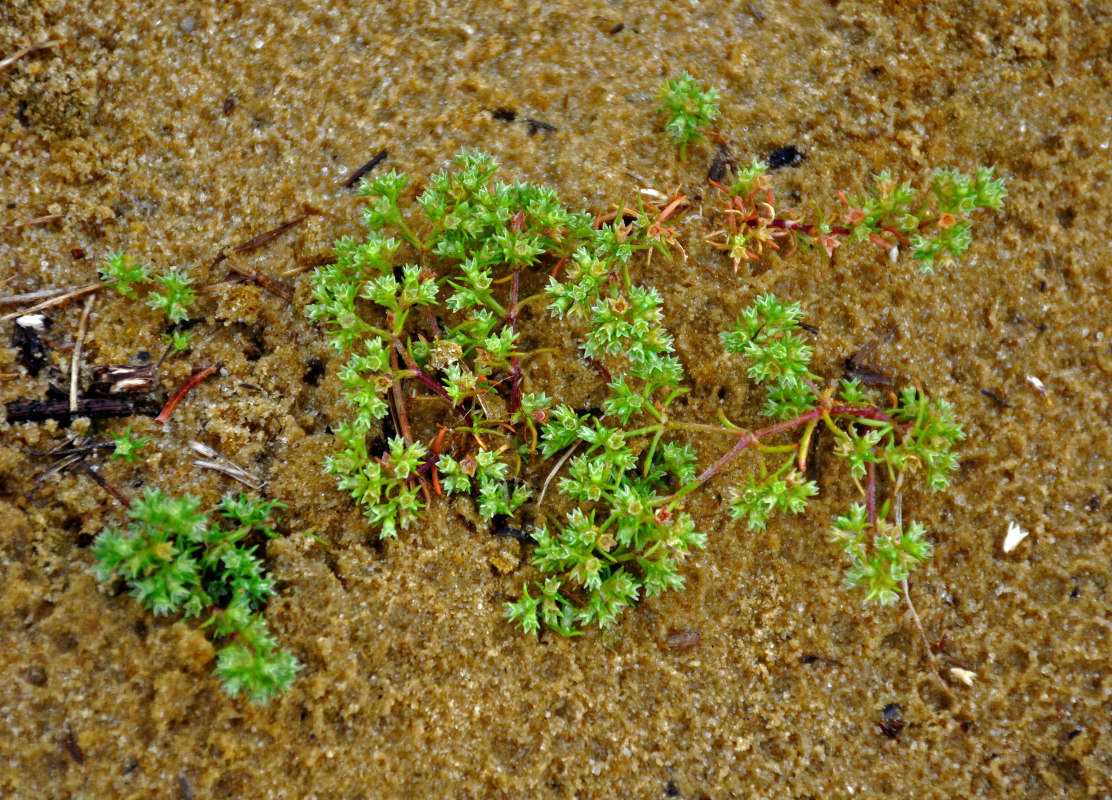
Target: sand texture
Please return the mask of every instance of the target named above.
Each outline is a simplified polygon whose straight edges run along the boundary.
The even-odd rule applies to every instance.
[[[1112,7],[1106,2],[470,2],[96,2],[9,0],[0,5],[0,59],[47,41],[0,72],[0,297],[92,282],[106,254],[121,249],[158,269],[182,266],[204,287],[192,351],[162,364],[154,397],[161,401],[196,368],[220,361],[224,370],[192,391],[163,431],[147,416],[129,420],[152,441],[137,464],[88,460],[128,496],[153,486],[199,495],[207,505],[240,486],[218,472],[196,469],[187,442],[196,438],[265,480],[269,494],[288,502],[287,535],[268,543],[265,560],[280,588],[265,613],[272,631],[306,665],[290,692],[264,706],[224,696],[213,673],[213,646],[192,623],[154,617],[92,577],[89,544],[101,529],[127,521],[122,506],[76,467],[44,476],[66,434],[120,432],[127,421],[0,424],[0,797],[11,798],[640,798],[1112,798],[1112,257]],[[936,551],[911,584],[929,640],[943,654],[949,698],[928,672],[914,625],[903,607],[877,608],[841,588],[843,560],[824,532],[857,491],[833,457],[819,459],[821,494],[800,517],[776,518],[758,535],[727,516],[725,479],[695,494],[687,507],[710,540],[685,573],[688,586],[627,611],[611,634],[527,637],[502,618],[502,606],[534,575],[530,547],[491,534],[469,500],[433,501],[422,525],[385,544],[321,466],[346,411],[337,372],[342,363],[306,316],[311,268],[330,261],[334,239],[364,234],[350,174],[383,148],[416,189],[465,146],[494,153],[505,177],[552,185],[569,207],[603,213],[641,188],[689,193],[695,204],[677,226],[688,258],[656,259],[637,279],[659,288],[691,392],[680,404],[692,420],[712,422],[719,408],[744,425],[759,425],[762,397],[716,340],[746,304],[767,290],[803,303],[822,375],[835,376],[862,345],[894,332],[872,359],[954,405],[969,434],[951,492],[906,496],[905,514],[926,524]],[[842,248],[833,264],[814,253],[763,259],[735,275],[728,257],[702,241],[722,220],[706,176],[715,148],[699,142],[680,164],[655,109],[654,89],[685,69],[722,93],[717,131],[744,162],[792,144],[805,158],[772,174],[783,203],[827,205],[883,168],[920,186],[934,167],[995,165],[1010,193],[1003,213],[978,215],[969,254],[927,278],[868,244]],[[161,356],[164,322],[153,309],[101,291],[87,321],[85,364],[124,364],[140,350]],[[528,384],[588,408],[606,397],[599,375],[576,356],[575,328],[550,322],[539,305],[526,319],[531,345],[557,348],[529,365]],[[52,365],[67,370],[85,299],[51,309],[49,367],[31,378],[11,343],[12,321],[0,325],[0,402],[44,397]],[[237,259],[289,287],[292,302],[251,283],[232,283],[217,256],[302,213],[303,222]],[[1031,533],[1011,554],[1000,548],[1010,521]],[[879,727],[892,703],[906,725],[897,741]],[[700,647],[669,648],[676,633],[699,633]],[[948,672],[957,663],[972,669],[971,687]],[[314,525],[327,547],[299,533]],[[720,451],[699,449],[703,467]]]

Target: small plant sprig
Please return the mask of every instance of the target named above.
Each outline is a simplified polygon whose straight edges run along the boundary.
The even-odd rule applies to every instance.
[[[284,503],[227,495],[217,507],[226,524],[212,524],[199,509],[200,501],[188,495],[172,498],[157,490],[148,490],[128,509],[132,522],[126,530],[107,528],[93,540],[94,574],[103,582],[122,577],[139,603],[157,616],[182,612],[186,618],[208,616],[202,627],[211,627],[213,638],[227,642],[217,653],[216,674],[221,678],[225,692],[233,696],[245,691],[254,701],[262,703],[289,687],[301,666],[290,653],[280,650],[260,611],[275,589],[248,540],[278,536],[271,519]]]
[[[886,251],[895,260],[901,246],[910,249],[921,273],[932,272],[937,265],[964,255],[972,241],[970,215],[981,209],[999,210],[1006,195],[1002,180],[993,177],[993,168],[978,168],[972,177],[955,170],[941,169],[932,172],[925,199],[920,200],[909,182],[897,183],[887,170],[875,176],[863,196],[851,198],[838,191],[843,208],[840,214],[826,214],[816,207],[816,220],[806,223],[791,209],[777,209],[764,164],[755,161],[739,171],[730,188],[715,184],[726,197],[726,227],[715,232],[709,239],[714,246],[729,253],[736,272],[745,261],[759,259],[766,248],[779,251],[786,258],[799,248],[822,247],[829,258],[844,241],[870,241]]]
[[[115,447],[110,457],[111,460],[120,459],[132,464],[138,459],[140,451],[152,437],[132,435],[130,423],[121,435],[108,433],[109,437],[115,441]]]
[[[170,323],[175,324],[185,320],[188,316],[188,308],[195,302],[197,295],[193,285],[193,281],[185,274],[175,269],[169,269],[154,278],[163,286],[165,292],[152,292],[148,299],[148,304],[153,308],[162,312]]]
[[[164,287],[162,292],[148,292],[147,305],[162,312],[171,324],[178,324],[187,318],[189,308],[198,298],[192,279],[179,270],[170,269],[152,278]],[[98,270],[103,285],[114,289],[123,296],[137,300],[136,286],[150,283],[152,279],[149,267],[133,260],[120,250],[109,254]],[[167,336],[176,353],[187,348],[189,335],[176,329]],[[177,346],[184,341],[186,346]]]
[[[717,104],[718,92],[712,88],[704,90],[692,76],[685,72],[680,78],[669,80],[657,91],[657,98],[661,103],[657,110],[667,113],[667,121],[664,129],[679,149],[680,161],[685,159],[687,146],[690,142],[707,138],[701,132],[717,118],[719,111]]]
[[[150,281],[150,273],[148,267],[132,260],[122,251],[117,251],[109,254],[98,271],[104,285],[112,287],[123,296],[135,299],[135,284],[142,284]]]
[[[772,295],[764,295],[743,314],[734,329],[721,335],[725,350],[743,355],[750,363],[748,374],[755,382],[770,384],[765,414],[784,421],[741,439],[738,446],[752,446],[770,455],[781,450],[764,444],[765,438],[797,428],[804,430],[797,444],[789,447],[779,466],[768,467],[762,454],[757,477],[750,477],[745,487],[734,491],[729,510],[734,519],[744,519],[751,530],[762,530],[773,511],[800,513],[818,489],[813,481],[805,480],[807,451],[816,427],[821,423],[835,435],[834,453],[845,460],[864,500],[834,522],[829,538],[840,545],[851,562],[846,575],[846,586],[866,589],[866,600],[889,604],[898,598],[897,589],[913,568],[932,552],[922,524],[912,523],[905,528],[890,520],[894,502],[914,476],[922,475],[932,491],[945,490],[958,461],[951,448],[965,437],[949,403],[943,400],[931,402],[914,386],[904,389],[893,407],[884,408],[870,401],[859,382],[845,380],[820,392],[816,385],[817,377],[808,370],[812,352],[799,336],[801,311],[798,304],[783,304]],[[878,504],[878,485],[886,480],[890,497]]]

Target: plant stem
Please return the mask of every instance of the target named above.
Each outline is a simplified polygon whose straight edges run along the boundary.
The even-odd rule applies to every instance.
[[[511,416],[519,410],[521,403],[521,369],[520,356],[515,354],[510,358],[511,370],[511,394],[509,406],[509,412]],[[510,301],[510,310],[506,316],[506,323],[514,332],[518,315],[519,271],[515,269],[512,273],[512,277]]]

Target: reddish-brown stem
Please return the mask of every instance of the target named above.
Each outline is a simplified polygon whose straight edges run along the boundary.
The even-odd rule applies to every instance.
[[[404,400],[404,389],[401,380],[396,379],[390,383],[399,426],[402,434],[407,445],[412,444],[414,440],[409,424],[408,416]],[[399,369],[398,362],[397,349],[391,349],[389,358],[392,371],[396,373]]]
[[[131,508],[131,500],[116,487],[87,464],[82,461],[81,465],[83,472],[92,479],[126,508]]]
[[[698,485],[704,484],[727,464],[748,447],[761,439],[808,423],[821,417],[823,413],[822,408],[817,408],[790,420],[776,424],[744,436],[725,454],[716,462],[698,477]]]
[[[509,412],[511,416],[519,410],[521,403],[521,369],[520,356],[515,355],[510,358],[511,368],[511,394],[509,406]],[[510,327],[511,331],[515,330],[518,313],[519,271],[515,269],[512,274],[511,293],[508,313],[506,319],[506,324]]]
[[[165,425],[175,408],[190,391],[206,379],[214,374],[223,366],[223,362],[217,362],[196,373],[184,382],[171,397],[154,421],[160,425]]]
[[[856,417],[862,419],[870,419],[887,422],[903,435],[903,431],[898,424],[882,411],[876,408],[845,405],[831,405],[825,407],[821,406],[796,417],[748,434],[743,435],[731,449],[698,476],[696,482],[682,489],[669,499],[675,501],[707,482],[730,462],[750,446],[769,436],[799,427],[821,418],[825,415],[832,416]],[[875,522],[875,509],[871,521]]]
[[[412,377],[423,384],[451,405],[461,417],[468,417],[466,413],[457,408],[451,398],[442,386],[423,372],[421,368],[411,357],[399,339],[394,338],[392,342],[394,349],[391,354],[392,364],[395,368],[397,363],[395,353],[400,354],[406,365],[407,369],[413,373]]]

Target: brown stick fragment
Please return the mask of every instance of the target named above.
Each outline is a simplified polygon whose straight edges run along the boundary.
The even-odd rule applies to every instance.
[[[48,214],[8,225],[6,229],[17,229],[28,226],[43,224],[62,219],[62,214]]]
[[[387,158],[388,153],[386,149],[383,149],[370,160],[353,172],[343,184],[344,188],[350,188],[362,177]]]
[[[40,50],[52,48],[69,41],[63,38],[29,45],[19,50],[10,56],[0,61],[0,69],[4,69],[13,64],[20,59],[29,54]]]
[[[87,300],[80,319],[70,371],[70,392],[69,396],[71,413],[76,410],[78,401],[78,385],[80,373],[81,359],[84,337],[85,339],[88,318],[96,297],[94,293]]]
[[[669,650],[698,648],[702,645],[702,636],[700,632],[694,631],[689,631],[685,632],[675,633],[669,635],[666,640],[666,645]]]
[[[160,425],[165,425],[173,411],[185,396],[190,391],[206,379],[218,371],[223,366],[223,362],[217,362],[196,373],[184,382],[171,397],[161,412],[154,420]]]
[[[30,308],[11,312],[0,318],[0,323],[14,318],[28,314],[32,314],[42,310],[68,301],[100,289],[103,284],[97,283],[77,288],[66,293],[43,302]]]
[[[61,288],[49,289],[15,295],[0,297],[0,306],[11,305],[18,305],[27,302],[32,302],[55,297],[76,290],[82,287],[69,287],[67,288]]]
[[[125,417],[137,414],[152,416],[158,413],[158,408],[142,405],[136,405],[133,401],[121,398],[83,398],[78,400],[76,411],[71,411],[69,400],[46,400],[14,401],[6,403],[6,418],[9,423],[20,422],[40,422],[52,419],[68,423],[73,417],[82,416],[97,419]]]
[[[309,216],[308,214],[301,214],[301,215],[259,235],[249,241],[234,248],[232,252],[237,253],[245,252],[256,249],[266,244],[276,238],[287,230],[299,224]]]
[[[65,726],[67,732],[63,742],[70,756],[77,764],[82,765],[85,763],[85,758],[76,740],[74,729],[70,723],[67,721]]]
[[[232,270],[238,274],[251,280],[261,287],[289,303],[293,302],[293,292],[265,274],[256,270],[252,270],[230,255],[227,259]]]
[[[96,482],[103,489],[111,495],[126,508],[131,508],[131,502],[130,498],[123,494],[120,490],[101,475],[87,463],[81,462],[80,464],[82,471]]]

